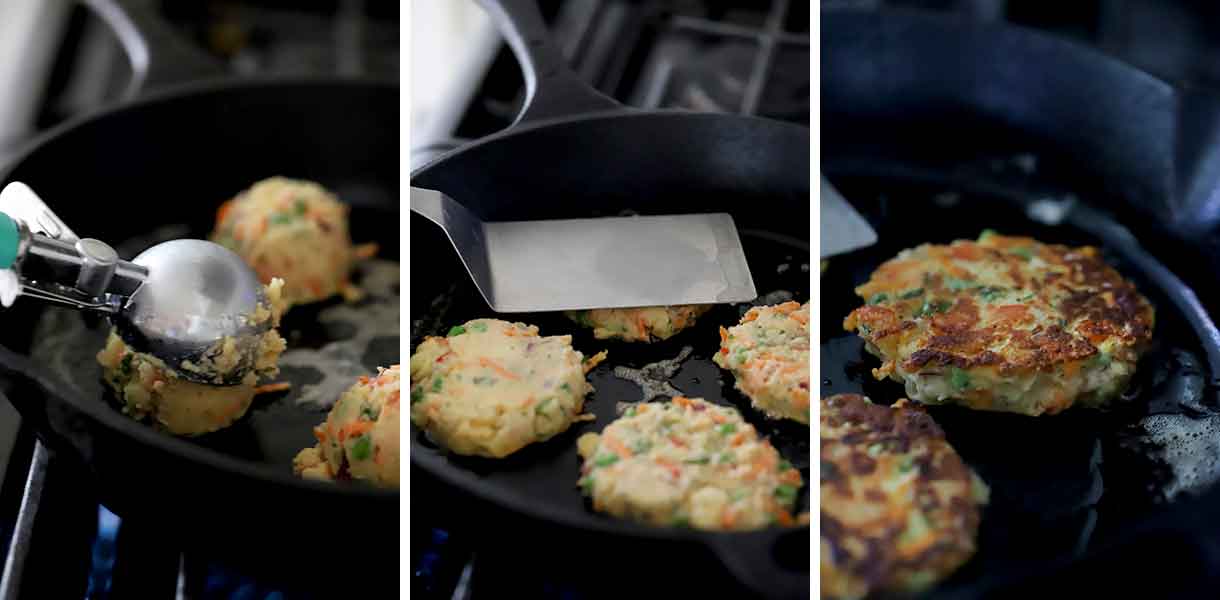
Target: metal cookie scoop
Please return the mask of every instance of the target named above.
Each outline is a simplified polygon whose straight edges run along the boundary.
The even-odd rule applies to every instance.
[[[153,246],[129,262],[121,260],[110,246],[96,239],[79,239],[26,185],[14,182],[0,191],[0,276],[0,287],[19,285],[18,294],[74,308],[107,315],[124,341],[134,350],[156,356],[188,380],[225,386],[239,383],[254,365],[262,335],[271,328],[270,318],[255,322],[252,316],[269,307],[262,283],[239,256],[216,244],[201,240],[174,240]],[[214,367],[226,337],[234,340],[228,356],[235,359],[221,370]],[[11,295],[12,290],[0,290],[0,298]]]

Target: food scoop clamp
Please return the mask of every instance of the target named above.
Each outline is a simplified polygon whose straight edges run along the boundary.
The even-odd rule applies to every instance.
[[[272,326],[267,318],[255,323],[250,317],[268,304],[262,283],[238,255],[216,244],[201,240],[174,240],[154,245],[129,262],[120,259],[112,246],[92,238],[80,238],[26,185],[13,181],[0,192],[0,304],[7,307],[20,295],[84,311],[105,314],[130,348],[159,358],[185,378],[200,383],[228,385],[239,383],[255,364],[262,336]],[[198,366],[217,351],[219,342],[232,336],[239,356],[236,367],[219,374],[179,368],[185,360]]]

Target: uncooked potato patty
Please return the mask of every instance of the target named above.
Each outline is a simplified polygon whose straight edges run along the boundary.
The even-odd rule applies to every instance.
[[[794,524],[792,512],[803,482],[799,471],[790,464],[733,409],[694,398],[675,397],[671,402],[635,404],[599,434],[586,434],[578,440],[579,453],[584,459],[579,483],[585,495],[591,497],[594,510],[656,526],[687,526],[708,530],[753,530],[773,524]]]
[[[1131,283],[1102,261],[1096,248],[1044,244],[1028,237],[1008,237],[987,232],[977,241],[958,240],[948,245],[924,245],[905,251],[879,267],[856,292],[867,303],[850,314],[843,325],[865,339],[867,351],[881,358],[884,364],[873,372],[878,379],[889,377],[904,384],[908,398],[927,403],[958,403],[972,408],[1035,415],[1056,413],[1076,404],[1097,408],[1121,393],[1133,375],[1137,361],[1150,344],[1154,323],[1154,308]]]
[[[273,328],[261,337],[253,368],[240,384],[227,386],[199,384],[182,378],[179,371],[153,356],[131,350],[113,330],[109,336],[105,348],[97,354],[97,360],[103,368],[103,378],[124,404],[123,412],[136,419],[147,418],[171,433],[188,436],[213,432],[231,424],[245,414],[258,390],[258,380],[274,377],[278,372],[277,361],[287,344],[275,329],[285,306],[281,294],[284,282],[275,278],[266,288],[268,305],[250,318],[271,320]],[[209,365],[232,365],[238,362],[225,353],[235,351],[234,345],[223,340],[217,346],[222,352],[208,360]]]
[[[452,328],[446,337],[429,337],[418,346],[411,358],[411,420],[438,443],[455,453],[502,458],[531,443],[544,441],[566,430],[575,421],[581,418],[585,395],[593,389],[585,378],[586,369],[604,356],[599,354],[585,364],[582,354],[571,347],[571,336],[540,336],[536,326],[491,319],[477,319]]]
[[[804,424],[810,423],[809,366],[810,356],[809,305],[790,301],[777,305],[751,308],[737,326],[720,330],[721,346],[713,359],[718,365],[732,372],[736,380],[736,387],[751,400],[754,407],[775,418],[788,418]]]
[[[359,252],[353,248],[348,229],[349,207],[317,183],[280,177],[274,177],[258,182],[221,206],[217,213],[216,226],[210,238],[240,255],[256,272],[264,283],[278,276],[286,281],[284,296],[291,306],[319,301],[340,293],[357,294],[349,287],[348,276]]]
[[[855,599],[877,592],[920,592],[956,570],[974,554],[982,507],[988,500],[988,488],[961,459],[945,439],[943,432],[921,406],[901,400],[892,407],[875,405],[861,395],[845,394],[822,398],[820,416],[821,428],[820,547],[821,591],[824,598]]]
[[[570,319],[592,330],[596,339],[617,339],[629,342],[649,342],[665,340],[694,324],[697,318],[711,308],[710,305],[684,305],[682,306],[600,309],[572,311],[566,313]]]
[[[358,479],[380,487],[398,488],[399,484],[400,456],[400,365],[394,365],[388,368],[380,368],[377,377],[363,376],[340,396],[330,411],[325,422],[314,429],[317,445],[301,451],[294,460],[294,472],[303,477],[322,480],[337,480]]]

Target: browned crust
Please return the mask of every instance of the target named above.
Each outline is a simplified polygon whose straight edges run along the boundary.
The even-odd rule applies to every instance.
[[[1132,284],[1099,258],[1096,248],[1043,244],[1030,238],[991,235],[978,242],[960,240],[948,245],[925,245],[881,265],[855,293],[873,303],[854,310],[844,323],[908,372],[950,366],[961,368],[992,367],[1005,375],[1047,370],[1095,355],[1103,342],[1111,341],[1117,349],[1116,359],[1134,362],[1149,344],[1154,323],[1154,309]],[[907,356],[898,356],[899,346],[910,348],[912,339],[916,349]],[[982,269],[991,273],[986,278],[973,277]],[[1046,264],[1034,266],[1033,256]],[[993,292],[999,299],[983,300]]]
[[[906,580],[916,573],[930,571],[941,577],[951,572],[973,555],[981,514],[980,505],[970,496],[972,472],[947,442],[941,429],[919,405],[900,401],[892,407],[873,404],[858,394],[844,394],[822,398],[821,537],[831,556],[822,558],[823,596],[836,596],[836,586],[849,582],[854,589],[881,590],[901,590],[907,587]],[[880,475],[873,473],[882,459],[893,461],[895,456],[911,458],[917,473],[912,489],[900,495],[913,497],[911,505],[926,514],[935,531],[932,540],[918,552],[905,555],[899,551],[898,540],[906,527],[907,512],[883,512],[880,518],[852,524],[851,511],[861,510],[863,504],[884,508],[889,500],[879,485]],[[943,495],[947,484],[955,486],[956,494]],[[836,434],[827,438],[828,428]]]

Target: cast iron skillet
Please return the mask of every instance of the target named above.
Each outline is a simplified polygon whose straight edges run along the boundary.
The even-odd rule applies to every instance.
[[[842,331],[842,319],[861,302],[852,292],[883,261],[918,243],[977,237],[984,227],[1065,244],[1093,244],[1156,305],[1154,347],[1141,363],[1130,391],[1108,412],[1072,410],[1058,416],[1030,418],[947,407],[930,409],[964,459],[991,485],[993,502],[985,511],[977,557],[930,594],[936,597],[1031,597],[1085,583],[1093,593],[1139,590],[1148,573],[1157,573],[1157,596],[1206,581],[1215,564],[1213,516],[1220,457],[1214,442],[1220,420],[1220,335],[1206,307],[1215,307],[1214,274],[1207,274],[1207,257],[1163,233],[1168,230],[1193,238],[1191,229],[1216,227],[1199,194],[1211,187],[1213,150],[1196,145],[1218,113],[1186,92],[1094,51],[1031,31],[915,15],[826,12],[823,16],[822,121],[824,125],[823,171],[878,227],[881,245],[832,259],[822,282],[822,393],[861,392],[886,404],[904,395],[900,384],[874,381],[868,372],[878,361],[864,353],[859,339]]]
[[[751,270],[761,294],[783,289],[802,302],[808,300],[809,133],[806,127],[754,118],[674,112],[645,112],[625,109],[584,85],[566,68],[532,2],[515,0],[488,4],[524,67],[529,98],[515,126],[441,157],[411,174],[413,185],[444,191],[487,220],[559,218],[613,215],[629,209],[643,214],[728,211],[741,230]],[[664,343],[647,345],[601,342],[559,315],[500,315],[506,319],[538,324],[543,335],[574,334],[573,345],[587,355],[608,348],[609,360],[589,375],[597,390],[586,403],[598,419],[499,462],[453,458],[431,444],[419,430],[411,428],[412,509],[450,518],[453,526],[483,529],[478,539],[530,544],[529,553],[546,552],[537,564],[551,566],[554,560],[579,560],[578,570],[630,562],[629,578],[599,577],[607,586],[654,581],[695,586],[726,578],[717,556],[730,573],[755,592],[780,598],[808,595],[808,527],[743,534],[714,534],[639,526],[593,513],[584,503],[575,484],[579,468],[574,439],[583,432],[600,430],[614,418],[615,401],[639,401],[640,389],[611,375],[614,365],[636,366],[676,356],[685,345],[693,347],[693,356],[670,381],[684,393],[738,406],[801,469],[807,484],[802,504],[808,507],[808,428],[766,423],[732,387],[732,378],[708,360],[718,345],[717,325],[735,325],[745,307],[721,306],[701,319],[697,326]],[[412,214],[412,345],[467,319],[494,316],[469,282],[442,231]],[[593,557],[614,557],[603,564]]]
[[[50,449],[85,464],[103,503],[125,519],[144,522],[146,530],[165,532],[167,549],[203,547],[239,565],[251,563],[259,573],[325,585],[389,584],[389,579],[355,577],[353,572],[396,573],[399,493],[355,485],[332,485],[300,480],[290,472],[294,452],[314,443],[310,429],[325,418],[325,411],[295,406],[291,393],[257,398],[249,414],[229,429],[196,439],[179,439],[126,417],[103,395],[99,368],[92,357],[104,340],[106,325],[94,322],[79,338],[78,376],[70,381],[25,357],[38,342],[32,338],[36,323],[58,309],[19,299],[13,308],[0,313],[0,362],[10,386],[5,393]],[[1,179],[27,182],[79,233],[113,241],[128,258],[166,225],[185,226],[173,235],[204,237],[209,233],[218,204],[257,180],[276,174],[319,181],[352,205],[351,228],[355,240],[378,242],[382,259],[398,261],[398,84],[341,80],[282,80],[195,85],[175,89],[60,127],[33,143]],[[290,310],[282,329],[291,346],[312,347],[350,335],[316,322],[318,306]],[[366,370],[398,361],[398,340],[393,336],[372,344],[363,361]],[[295,369],[281,375],[297,389],[319,378],[308,369]],[[300,568],[315,561],[326,568]],[[80,326],[79,314],[65,315]]]

